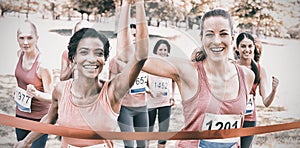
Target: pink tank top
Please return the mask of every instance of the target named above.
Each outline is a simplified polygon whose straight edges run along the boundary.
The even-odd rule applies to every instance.
[[[18,62],[16,66],[15,72],[15,76],[17,80],[17,83],[19,87],[25,90],[27,89],[27,85],[30,84],[34,85],[34,87],[38,90],[42,92],[44,92],[43,84],[41,79],[37,76],[37,71],[39,64],[38,60],[39,56],[39,54],[37,57],[30,70],[26,70],[22,68],[22,64],[24,55],[24,52],[22,52],[19,58]],[[31,104],[31,113],[23,112],[18,109],[18,106],[16,109],[16,114],[20,116],[25,117],[32,119],[40,119],[47,113],[51,103],[43,102],[40,101],[35,98],[33,98]]]
[[[254,109],[252,114],[245,115],[245,121],[256,121],[256,115],[257,117],[256,113],[257,115],[256,108],[256,102],[255,104],[256,100],[255,102],[256,98],[255,100],[256,96],[255,98],[256,94],[256,90],[259,84],[259,82],[254,84],[253,83],[251,90],[250,89],[250,94],[254,95],[253,96],[253,99]],[[260,75],[260,66],[261,65],[257,64],[258,71],[258,75]],[[259,80],[260,82],[260,77]]]
[[[142,88],[143,90],[139,89],[142,90],[138,93],[133,94],[129,93],[126,94],[123,98],[121,103],[123,106],[130,107],[137,107],[146,106],[147,102],[146,101],[146,88]],[[115,58],[113,58],[110,62],[109,68],[112,73],[118,73],[122,71],[123,67],[118,64]],[[135,83],[146,83],[147,79],[148,78],[142,78],[141,73],[145,74],[146,73],[141,71],[140,74]],[[132,87],[129,91],[133,90]],[[143,79],[143,82],[139,80]]]
[[[63,126],[88,130],[99,131],[120,131],[118,126],[117,121],[118,114],[114,112],[111,106],[110,101],[108,98],[107,92],[108,82],[105,82],[101,91],[97,99],[92,103],[88,105],[78,105],[73,101],[71,91],[70,91],[73,79],[68,80],[60,83],[65,83],[65,86],[62,97],[58,101],[58,119],[57,121],[58,125]],[[87,146],[95,145],[105,143],[111,148],[113,145],[112,141],[108,140],[97,140],[79,139],[66,137],[62,137],[62,147],[65,148],[69,145],[80,147]]]
[[[222,114],[227,114],[244,115],[246,108],[246,98],[247,98],[245,82],[245,77],[241,67],[235,64],[237,70],[239,81],[239,89],[238,96],[234,99],[226,101],[221,101],[213,96],[210,91],[208,82],[206,74],[202,62],[197,63],[198,70],[199,88],[195,96],[188,100],[183,102],[183,114],[185,118],[185,123],[183,131],[197,131],[201,130],[205,114],[205,113]],[[183,148],[187,147],[194,148],[198,147],[199,140],[182,140],[177,142],[177,147]]]
[[[171,106],[170,101],[172,90],[172,79],[161,77],[149,74],[148,75],[148,85],[149,89],[156,92],[161,93],[161,96],[159,97],[151,97],[153,96],[148,93],[147,94],[147,108],[155,108],[167,106]]]

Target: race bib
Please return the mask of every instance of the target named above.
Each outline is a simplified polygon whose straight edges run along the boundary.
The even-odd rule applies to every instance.
[[[136,80],[134,84],[129,91],[130,94],[135,94],[144,93],[146,92],[147,80],[147,73],[141,72],[143,73],[140,73]]]
[[[71,148],[108,148],[107,144],[105,143],[101,144],[99,144],[90,146],[82,147],[73,146],[68,144],[68,146],[66,147]]]
[[[216,114],[206,113],[204,119],[201,131],[208,130],[219,130],[232,129],[239,128],[241,127],[242,115],[234,115],[228,114],[222,115]],[[239,141],[240,137],[238,137],[236,138],[216,139],[203,139],[199,140],[198,147],[200,148],[215,147],[230,148],[236,144]]]
[[[163,96],[168,96],[168,92],[170,83],[171,80],[169,79],[163,78],[159,78],[154,80],[153,81],[150,85],[150,89],[153,91],[157,92],[161,92]]]
[[[254,101],[254,97],[251,93],[249,96],[248,94],[248,102],[247,102],[245,115],[249,115],[253,113],[254,109],[254,104],[255,106]]]
[[[19,110],[21,111],[30,113],[31,111],[31,106],[32,98],[28,96],[26,90],[23,89],[17,86],[15,90],[15,94],[14,99],[16,103]]]

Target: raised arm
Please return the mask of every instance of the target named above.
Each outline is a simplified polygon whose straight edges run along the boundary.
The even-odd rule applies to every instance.
[[[259,92],[263,100],[263,102],[266,107],[270,106],[274,99],[276,95],[277,89],[279,82],[279,80],[275,77],[273,75],[272,80],[272,89],[270,92],[269,89],[269,83],[267,75],[265,70],[262,66],[261,68],[260,77]],[[269,92],[269,95],[268,93]]]
[[[132,49],[130,45],[131,45],[130,36],[129,24],[130,12],[131,2],[126,0],[122,2],[122,3],[119,20],[119,22],[117,36],[116,56],[117,60],[120,60],[127,63],[129,61],[130,55],[133,55],[134,53],[134,49]]]
[[[68,60],[68,50],[65,50],[62,55],[61,61],[61,65],[60,80],[62,81],[67,80],[71,78],[73,73],[75,69],[75,64],[69,61]]]
[[[128,58],[129,60],[128,62],[123,69],[122,72],[112,79],[108,89],[109,97],[114,100],[116,101],[120,101],[123,96],[124,96],[134,83],[143,66],[145,61],[146,61],[148,54],[148,45],[149,40],[148,29],[145,16],[144,4],[144,0],[136,0],[136,22],[137,20],[136,27],[137,25],[136,34],[136,42],[135,46],[134,55],[132,55]],[[131,0],[127,0],[125,3],[123,0],[123,5],[127,5],[127,4],[131,3]],[[129,7],[122,7],[121,9],[129,9]],[[131,38],[126,38],[123,40],[128,40]],[[118,47],[121,48],[125,48],[123,47]],[[126,44],[122,44],[125,45],[126,47]]]
[[[123,1],[122,4],[120,12],[119,22],[117,34],[117,38],[116,55],[111,61],[110,63],[109,72],[110,79],[114,77],[119,73],[120,73],[125,66],[128,61],[129,61],[131,55],[132,56],[134,54],[134,50],[132,45],[131,47],[130,35],[129,24],[130,12],[131,2],[129,1]]]
[[[146,62],[143,68],[143,71],[147,72],[147,73],[163,77],[165,77],[173,79],[176,83],[181,94],[181,96],[182,100],[186,100],[191,98],[195,94],[198,89],[198,77],[196,65],[195,65],[187,58],[169,57],[165,58],[155,57],[149,57]]]

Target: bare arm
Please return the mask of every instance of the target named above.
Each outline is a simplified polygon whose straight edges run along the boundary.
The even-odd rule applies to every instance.
[[[196,92],[198,88],[198,77],[197,70],[194,64],[188,59],[179,58],[171,57],[166,58],[154,57],[149,57],[146,62],[143,68],[143,72],[144,71],[151,74],[163,77],[165,77],[173,79],[176,83],[181,94],[181,98],[184,100],[190,99]]]
[[[30,96],[34,97],[39,100],[43,102],[47,102],[51,103],[52,98],[51,100],[52,84],[52,76],[50,70],[46,68],[40,66],[37,72],[38,77],[42,80],[44,92],[42,92],[38,90],[32,85],[31,84],[27,85],[27,92]]]
[[[129,23],[131,2],[129,1],[123,1],[122,3],[120,15],[119,19],[119,23],[117,35],[117,43],[116,56],[117,60],[120,60],[127,63],[129,61],[130,55],[131,57],[134,53],[134,49],[132,49],[130,45],[131,45],[130,36]]]
[[[61,65],[60,80],[62,81],[67,80],[71,78],[74,71],[74,69],[75,65],[72,63],[68,61],[65,61],[69,59],[65,59],[64,56],[68,56],[64,54],[68,54],[67,50],[66,49],[63,53],[61,61]]]
[[[57,112],[58,108],[58,98],[62,97],[61,96],[61,90],[63,90],[62,85],[58,84],[54,90],[52,94],[52,103],[48,112],[41,120],[40,122],[44,123],[55,124],[57,120],[58,116]],[[15,148],[20,148],[27,147],[29,148],[32,143],[37,139],[43,135],[42,133],[32,132],[30,132],[23,140],[18,142],[15,146]]]
[[[277,89],[279,82],[279,81],[276,77],[272,77],[272,89],[270,93],[269,94],[268,96],[269,88],[269,83],[267,75],[265,70],[262,66],[261,68],[260,73],[260,77],[259,92],[262,97],[264,105],[267,107],[269,107],[273,101],[276,95]]]
[[[134,54],[129,60],[122,72],[112,79],[108,89],[108,93],[109,97],[113,100],[117,102],[119,102],[123,96],[124,96],[134,83],[143,66],[145,61],[146,61],[148,54],[148,46],[149,38],[147,25],[145,17],[144,2],[143,0],[142,0],[138,2],[136,0],[136,9],[137,19],[136,17],[137,23],[137,27],[136,40],[137,40],[135,49]],[[124,8],[129,9],[129,7],[122,7],[122,9]],[[127,2],[131,2],[132,1],[128,0]],[[124,6],[127,3],[123,3]],[[129,39],[128,37],[127,40]]]

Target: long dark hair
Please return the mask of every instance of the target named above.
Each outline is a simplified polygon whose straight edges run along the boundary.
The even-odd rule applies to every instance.
[[[255,44],[255,40],[253,36],[249,33],[245,32],[243,32],[239,34],[236,40],[236,47],[238,48],[239,45],[242,40],[246,38],[251,40],[253,42],[254,48],[254,59],[257,63],[259,61],[260,55],[260,54],[257,49]],[[238,57],[239,59],[239,53],[236,49],[235,53],[236,53]]]
[[[246,38],[251,40],[253,42],[254,48],[254,61],[253,60],[252,58],[251,61],[251,70],[254,72],[255,76],[254,84],[260,83],[259,82],[259,70],[257,65],[255,61],[257,61],[258,58],[259,60],[259,54],[257,49],[255,45],[254,38],[251,34],[246,32],[243,32],[239,34],[236,40],[236,47],[238,48],[240,44],[240,42]],[[239,58],[239,55],[240,57],[238,50],[236,50],[235,52]]]
[[[85,38],[91,37],[93,38],[97,38],[101,40],[104,45],[104,57],[106,61],[109,55],[109,52],[110,44],[107,37],[101,33],[96,31],[95,29],[91,28],[83,28],[78,31],[74,33],[69,42],[68,47],[69,52],[68,53],[68,59],[71,61],[73,61],[73,58],[76,54],[76,50],[80,41]]]

